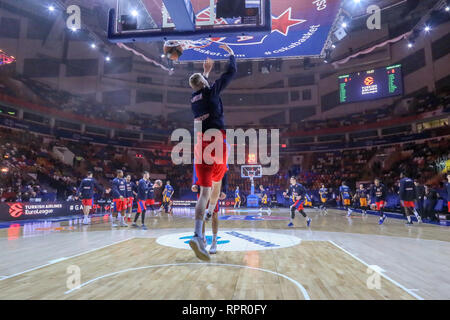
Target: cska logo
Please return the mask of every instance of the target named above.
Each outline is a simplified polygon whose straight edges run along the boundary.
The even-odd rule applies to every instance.
[[[9,213],[11,217],[15,218],[19,217],[24,214],[23,205],[22,203],[10,203],[12,204],[8,204],[10,208],[9,209]]]

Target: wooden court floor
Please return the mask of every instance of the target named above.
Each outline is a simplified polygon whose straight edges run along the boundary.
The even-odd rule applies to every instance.
[[[74,221],[41,223],[34,226],[15,226],[13,230],[0,228],[0,250],[7,255],[0,262],[0,299],[215,299],[239,300],[248,299],[304,300],[309,299],[376,299],[450,299],[450,228],[424,224],[407,227],[402,220],[388,219],[386,225],[378,226],[376,216],[346,218],[344,212],[332,211],[326,216],[310,208],[309,213],[313,220],[310,228],[306,227],[304,219],[296,218],[296,228],[287,228],[287,209],[273,210],[270,218],[264,213],[262,218],[253,212],[228,210],[221,213],[219,236],[224,240],[217,255],[212,256],[211,262],[205,263],[197,259],[190,250],[183,249],[184,233],[192,233],[192,210],[177,210],[172,217],[148,217],[146,223],[149,229],[145,231],[132,228],[113,229],[103,217],[95,218],[91,226],[83,226]],[[164,244],[163,239],[173,236],[175,246]],[[262,249],[258,247],[261,243],[274,245]],[[249,242],[248,247],[238,247]]]

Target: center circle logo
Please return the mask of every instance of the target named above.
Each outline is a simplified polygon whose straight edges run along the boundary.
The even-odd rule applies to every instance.
[[[227,230],[223,231],[219,231],[217,238],[217,245],[218,251],[255,251],[262,250],[279,249],[294,246],[301,243],[301,239],[297,237],[289,235],[278,233],[250,231],[242,231]],[[156,241],[158,244],[175,248],[182,249],[191,250],[188,243],[193,236],[192,231],[187,233],[177,233],[169,234],[158,237]],[[207,245],[210,245],[213,239],[210,232],[206,235]]]
[[[366,86],[372,85],[374,82],[374,78],[372,77],[369,77],[365,78],[364,82]]]

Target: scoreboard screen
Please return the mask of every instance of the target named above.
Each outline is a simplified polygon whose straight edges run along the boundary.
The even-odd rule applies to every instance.
[[[371,100],[403,95],[403,81],[401,65],[393,65],[393,66],[349,74],[340,76],[339,81],[340,103],[348,103]]]

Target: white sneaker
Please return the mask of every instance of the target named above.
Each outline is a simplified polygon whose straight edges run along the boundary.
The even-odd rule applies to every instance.
[[[215,242],[213,242],[209,250],[209,253],[212,254],[216,254],[217,252],[217,243]]]
[[[351,211],[348,211],[347,216],[348,217],[352,216],[351,215]]]
[[[271,209],[269,207],[268,212],[268,216],[271,216]]]
[[[115,223],[112,223],[112,227],[118,227],[119,225]]]
[[[418,216],[417,219],[419,224],[423,222],[422,221],[421,216]]]
[[[189,244],[191,248],[194,252],[198,259],[199,258],[200,260],[209,261],[210,259],[210,257],[203,243],[203,241],[200,237],[196,236],[194,236],[189,242]]]
[[[120,223],[120,227],[128,227],[128,224],[123,221]]]

